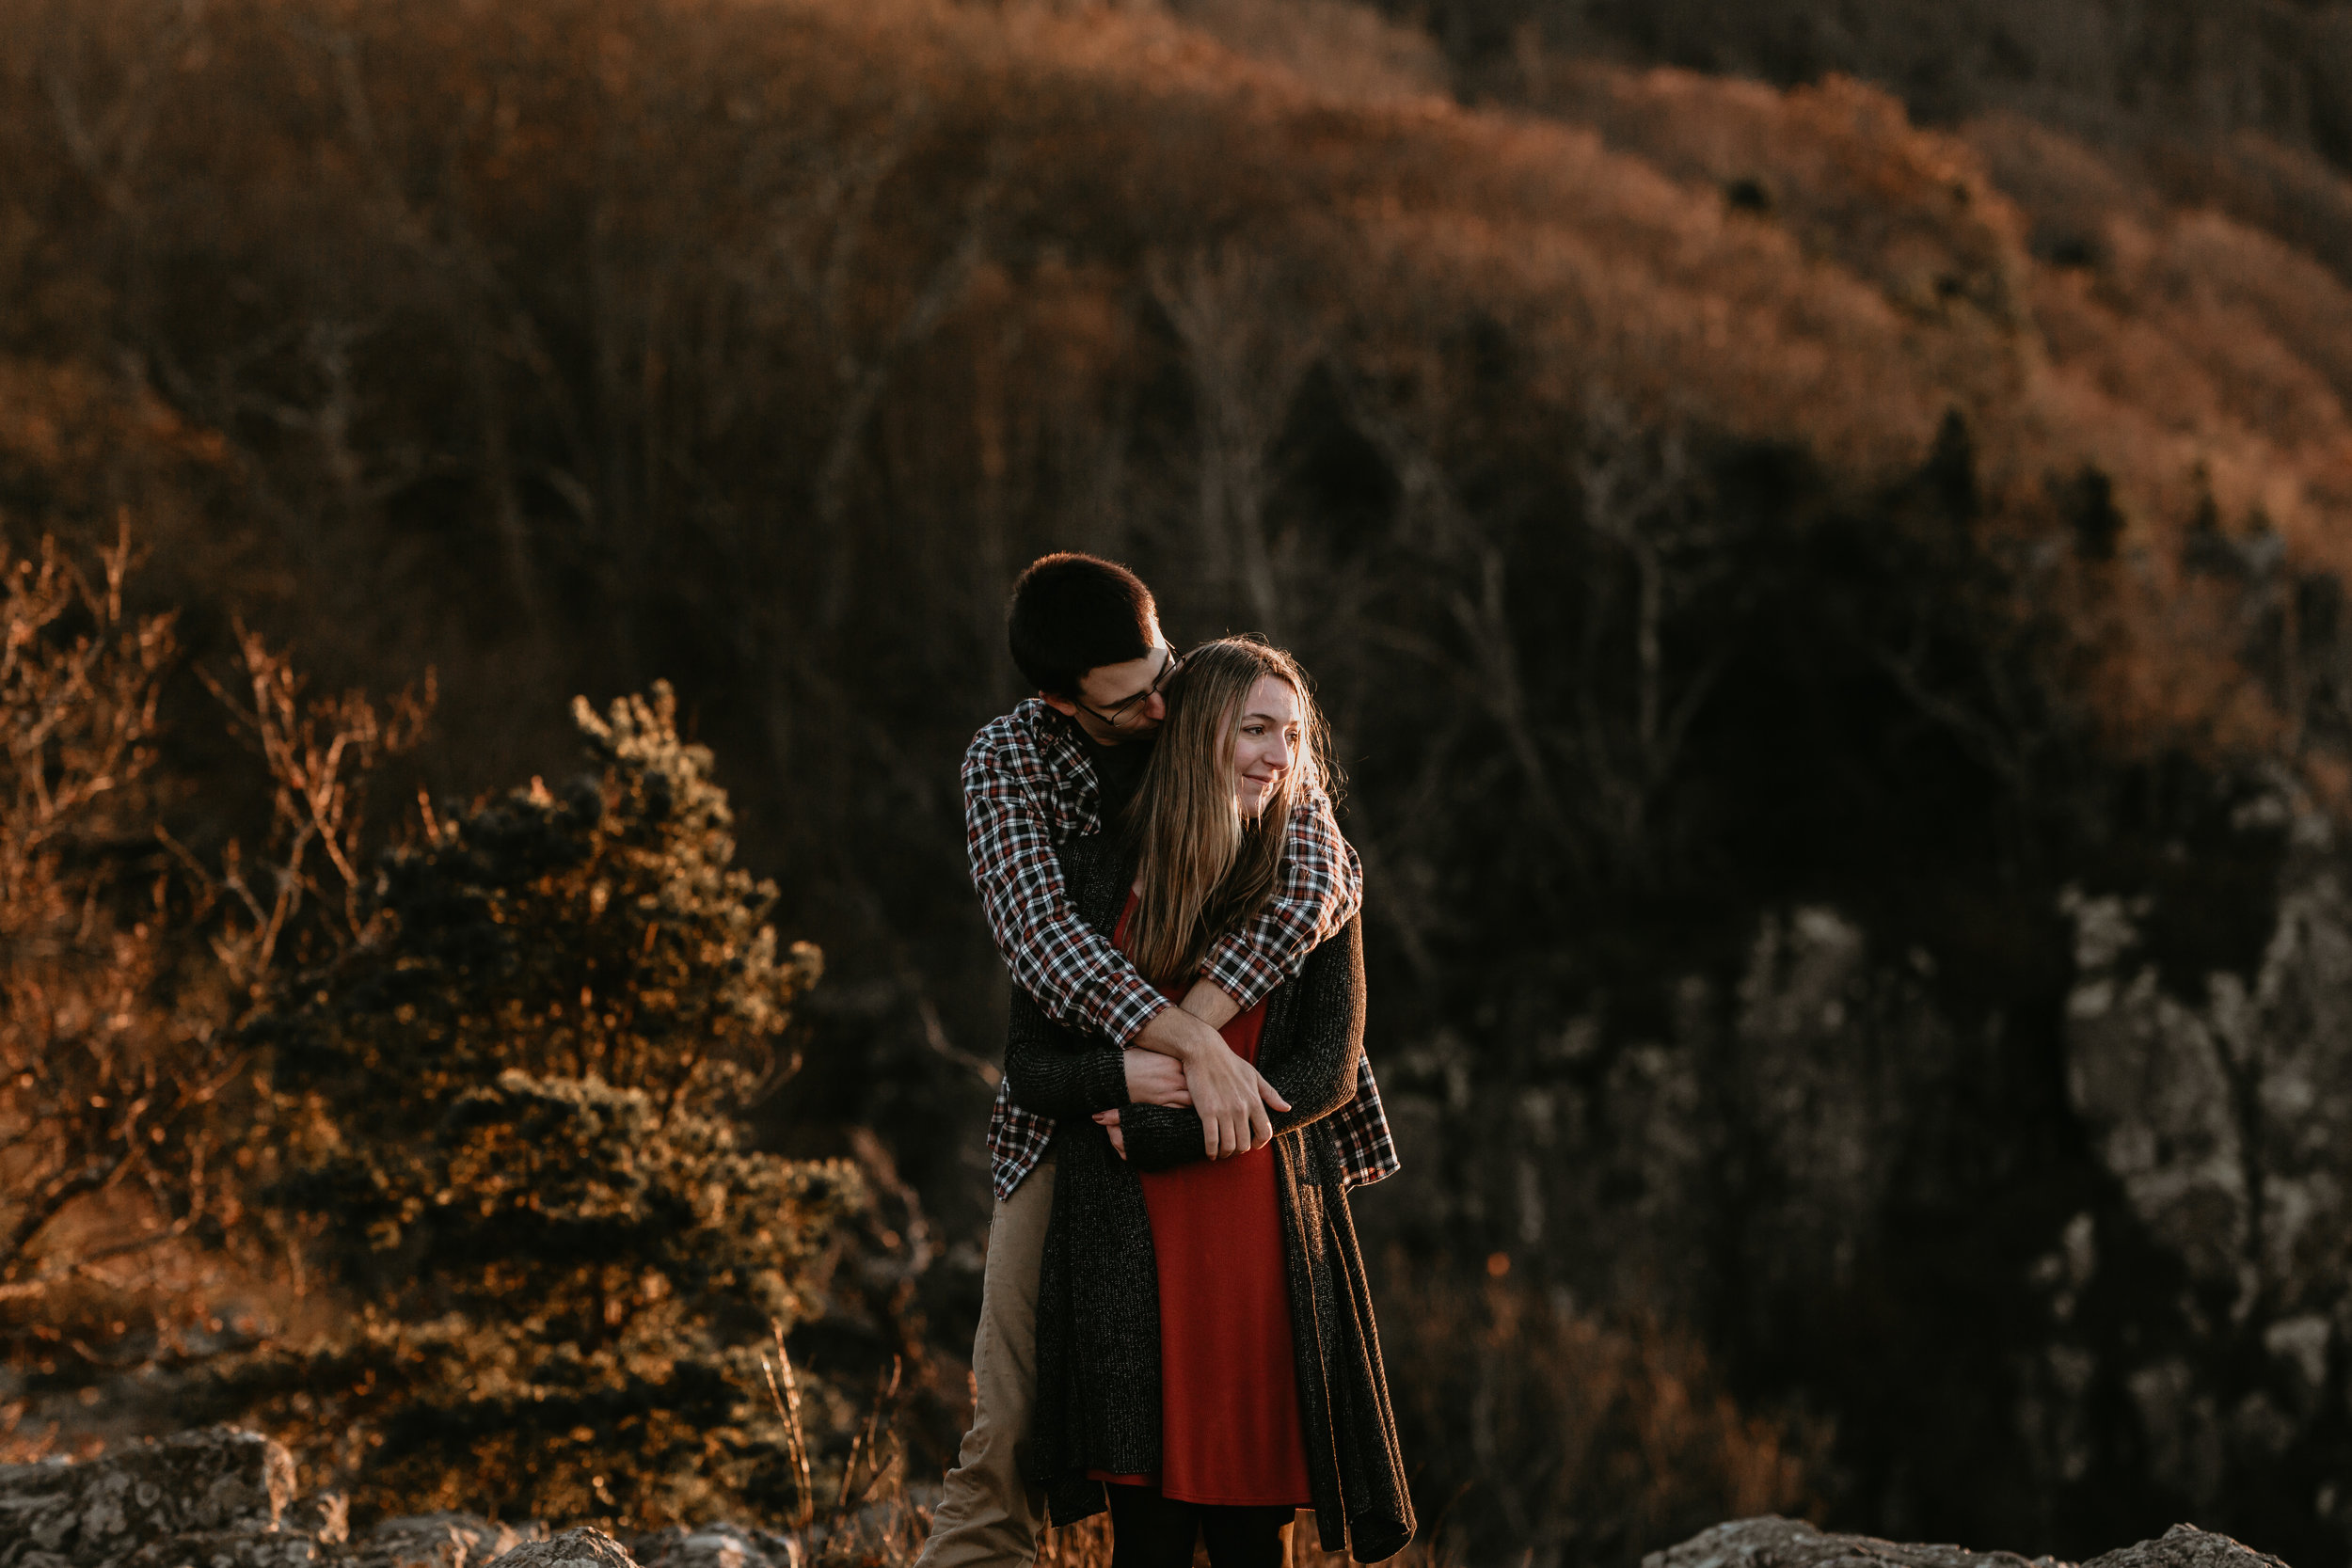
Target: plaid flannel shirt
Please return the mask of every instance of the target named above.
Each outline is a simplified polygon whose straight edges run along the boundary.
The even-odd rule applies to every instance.
[[[1128,1046],[1168,1002],[1103,935],[1081,919],[1069,900],[1057,852],[1060,843],[1102,831],[1099,781],[1069,721],[1034,697],[981,729],[966,753],[961,771],[971,866],[988,925],[1015,981],[1060,1023]],[[1327,797],[1319,791],[1293,807],[1277,892],[1264,912],[1212,947],[1202,973],[1246,1010],[1299,970],[1308,952],[1352,919],[1360,905],[1361,863],[1336,826]],[[1334,1118],[1351,1187],[1393,1175],[1399,1164],[1368,1058],[1359,1062],[1358,1094]],[[1042,1158],[1054,1131],[1054,1121],[1020,1108],[1000,1082],[988,1133],[995,1195],[1007,1198]]]

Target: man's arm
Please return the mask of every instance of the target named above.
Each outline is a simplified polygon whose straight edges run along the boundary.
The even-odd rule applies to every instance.
[[[1327,795],[1318,789],[1294,805],[1287,822],[1279,879],[1274,896],[1257,917],[1213,946],[1201,978],[1184,999],[1184,1006],[1215,1025],[1256,1004],[1283,980],[1296,976],[1308,955],[1321,942],[1343,929],[1361,906],[1361,866],[1357,854],[1339,831]]]
[[[1358,1091],[1365,1005],[1365,990],[1359,921],[1351,921],[1304,964],[1293,1010],[1295,1035],[1275,1064],[1271,1077],[1296,1103],[1296,1109],[1278,1118],[1285,1132],[1340,1112],[1353,1102]],[[1145,1172],[1170,1169],[1198,1158],[1200,1138],[1189,1112],[1153,1105],[1133,1104],[1095,1115],[1099,1124],[1115,1114],[1120,1130],[1120,1151]]]
[[[1053,786],[1041,763],[1012,741],[983,731],[967,752],[962,768],[968,852],[985,919],[1015,982],[1048,1016],[1069,1027],[1174,1057],[1183,1063],[1210,1158],[1248,1151],[1272,1139],[1264,1080],[1228,1049],[1214,1024],[1169,1004],[1101,933],[1086,922],[1072,904],[1040,794]]]
[[[1168,1003],[1103,935],[1079,916],[1069,895],[1040,794],[1051,782],[1009,742],[993,743],[985,731],[966,754],[962,769],[968,849],[973,878],[990,931],[1015,981],[1053,1021],[1123,1046],[1133,1043]]]

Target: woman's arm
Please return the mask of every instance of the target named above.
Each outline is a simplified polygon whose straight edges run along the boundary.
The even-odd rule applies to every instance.
[[[1277,1135],[1312,1123],[1347,1106],[1356,1097],[1365,1014],[1365,992],[1360,916],[1312,952],[1295,985],[1298,991],[1290,1001],[1293,1037],[1264,1075],[1293,1109],[1272,1115]],[[1133,1104],[1121,1106],[1120,1121],[1128,1158],[1140,1171],[1165,1170],[1206,1157],[1199,1116],[1188,1110]]]
[[[1031,996],[1016,987],[1011,999],[1004,1069],[1013,1101],[1027,1111],[1057,1119],[1087,1117],[1097,1111],[1121,1107],[1127,1099],[1125,1052],[1095,1036],[1085,1036],[1053,1024]]]

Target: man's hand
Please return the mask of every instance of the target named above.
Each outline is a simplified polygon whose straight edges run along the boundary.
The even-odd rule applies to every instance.
[[[1138,1048],[1125,1052],[1126,1098],[1131,1102],[1178,1108],[1190,1107],[1193,1103],[1184,1066],[1173,1057]],[[1116,1111],[1104,1114],[1116,1117]]]
[[[1180,1003],[1183,1009],[1219,1031],[1241,1011],[1234,998],[1206,977],[1197,980]],[[1259,1073],[1256,1083],[1257,1092],[1263,1105],[1281,1112],[1290,1109],[1288,1101]],[[1271,1129],[1263,1113],[1253,1108],[1253,1149],[1271,1140]]]
[[[1267,1106],[1287,1111],[1289,1103],[1249,1065],[1233,1053],[1216,1030],[1182,1007],[1168,1007],[1156,1014],[1136,1043],[1181,1061],[1194,1105],[1202,1121],[1206,1156],[1212,1160],[1262,1148],[1273,1138]]]

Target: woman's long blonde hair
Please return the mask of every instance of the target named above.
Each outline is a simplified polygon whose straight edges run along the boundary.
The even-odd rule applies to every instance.
[[[1166,689],[1167,713],[1141,786],[1129,809],[1125,830],[1139,852],[1139,902],[1128,931],[1127,950],[1140,972],[1154,982],[1172,983],[1194,974],[1213,943],[1261,911],[1275,894],[1286,823],[1295,803],[1327,783],[1328,768],[1324,725],[1303,672],[1286,653],[1252,639],[1228,638],[1195,648]],[[1233,770],[1236,740],[1245,703],[1258,680],[1269,675],[1287,683],[1296,694],[1302,727],[1292,766],[1253,823],[1244,821],[1235,809]]]

